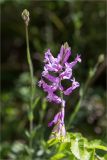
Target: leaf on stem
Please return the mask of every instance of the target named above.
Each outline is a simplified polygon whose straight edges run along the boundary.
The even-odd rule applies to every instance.
[[[37,105],[40,99],[40,97],[37,97],[34,102],[32,106],[32,110],[33,108],[34,110]]]

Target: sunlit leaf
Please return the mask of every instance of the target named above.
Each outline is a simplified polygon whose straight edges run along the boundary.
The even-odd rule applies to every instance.
[[[95,140],[91,141],[87,147],[88,148],[93,148],[100,149],[106,151],[107,151],[107,146],[102,145],[102,144],[101,140]]]
[[[61,152],[62,153],[58,153],[56,154],[52,157],[51,158],[50,160],[60,160],[65,157],[65,154]]]
[[[72,141],[71,139],[71,148],[70,146],[71,151],[77,159],[80,159],[80,154],[78,140],[77,139],[73,139]]]
[[[54,138],[49,140],[47,141],[49,142],[47,142],[49,146],[51,146],[58,143],[59,141],[59,140]]]

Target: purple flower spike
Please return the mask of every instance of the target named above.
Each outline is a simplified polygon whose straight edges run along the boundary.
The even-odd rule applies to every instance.
[[[61,104],[65,101],[62,98],[56,95],[55,94],[56,91],[59,91],[65,94],[65,95],[69,95],[74,90],[78,87],[79,87],[79,83],[75,81],[73,77],[72,78],[72,73],[73,67],[78,63],[76,62],[81,62],[81,60],[80,55],[77,55],[77,56],[73,62],[67,62],[71,54],[71,50],[67,42],[63,45],[62,45],[59,53],[57,57],[58,58],[54,58],[49,48],[45,54],[44,63],[45,63],[44,67],[44,71],[42,73],[42,78],[39,82],[39,86],[43,88],[44,91],[48,93],[47,98],[47,99],[49,102],[53,102],[59,104]],[[65,90],[63,86],[61,85],[61,81],[66,79],[71,80],[71,87]],[[46,83],[44,79],[44,78],[47,79],[48,82]]]
[[[61,104],[61,107],[60,112],[57,113],[54,118],[48,125],[49,127],[53,125],[55,125],[53,129],[53,131],[55,134],[56,132],[59,137],[61,136],[65,136],[66,132],[65,129],[64,120],[65,100],[60,96],[56,95],[57,91],[61,93],[62,94],[66,95],[66,96],[71,94],[76,88],[80,86],[79,83],[80,82],[77,82],[73,76],[73,68],[78,62],[82,62],[81,61],[80,55],[77,55],[73,62],[68,62],[68,60],[71,55],[71,50],[67,42],[63,45],[61,46],[60,51],[57,57],[58,58],[54,58],[49,48],[45,54],[44,63],[45,63],[44,67],[44,71],[42,72],[42,76],[40,81],[39,81],[38,85],[43,88],[44,92],[48,93],[47,94],[47,97],[46,97],[49,102],[53,102],[57,104]],[[71,81],[71,85],[69,88],[65,89],[61,82],[66,79]]]

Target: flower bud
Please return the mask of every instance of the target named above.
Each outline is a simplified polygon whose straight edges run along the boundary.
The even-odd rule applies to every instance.
[[[101,63],[104,61],[104,54],[100,54],[98,58],[98,62]]]
[[[69,46],[67,42],[65,42],[64,45],[64,49],[69,48]]]
[[[30,18],[29,17],[29,11],[26,9],[24,9],[22,13],[22,17],[25,22],[26,26],[28,26]]]

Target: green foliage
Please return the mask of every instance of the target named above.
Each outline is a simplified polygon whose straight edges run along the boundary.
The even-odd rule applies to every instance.
[[[80,134],[78,133],[70,133],[68,132],[65,138],[63,137],[59,139],[52,139],[48,141],[48,145],[49,147],[53,147],[55,148],[55,152],[54,153],[51,157],[51,160],[67,160],[72,158],[74,160],[97,160],[98,158],[104,160],[102,159],[107,160],[103,157],[106,157],[107,148],[101,141],[97,140],[95,140],[89,141]],[[103,156],[101,157],[97,154],[97,150],[102,150],[103,152]]]

